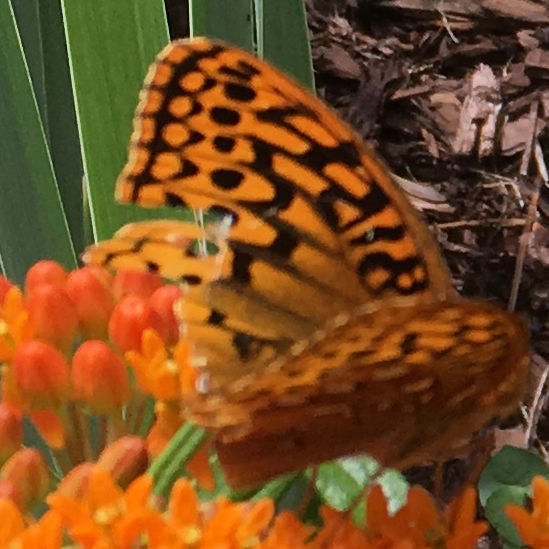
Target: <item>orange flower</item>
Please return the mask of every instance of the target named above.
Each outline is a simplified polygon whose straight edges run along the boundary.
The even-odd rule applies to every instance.
[[[58,549],[62,547],[62,526],[60,518],[52,512],[48,512],[42,516],[39,522],[28,527],[21,535],[16,546],[20,549],[34,549],[38,547],[42,549]]]
[[[142,389],[159,400],[176,400],[180,397],[179,386],[179,369],[177,363],[170,357],[162,339],[154,329],[146,329],[143,333],[141,346],[142,352],[132,350],[125,353],[125,358],[135,370],[137,380]]]
[[[151,495],[152,478],[144,475],[133,481],[125,492],[116,485],[108,473],[97,467],[91,472],[88,488],[82,497],[72,497],[59,493],[52,494],[48,499],[52,514],[58,517],[73,542],[84,548],[108,547],[112,549],[130,549],[137,546],[162,549],[176,549],[188,546],[203,549],[216,549],[222,547],[239,549],[261,547],[260,541],[266,533],[274,515],[274,502],[268,498],[255,503],[235,503],[223,498],[209,504],[201,504],[189,480],[181,479],[174,484],[166,512],[154,507]],[[22,532],[23,523],[14,521],[14,532],[9,531],[10,539]]]
[[[306,547],[307,543],[315,531],[314,527],[302,523],[295,515],[287,511],[281,513],[275,518],[273,526],[264,542],[260,545],[262,549],[301,549]]]
[[[423,488],[416,486],[409,488],[407,504],[392,516],[388,513],[386,500],[379,486],[374,486],[368,495],[367,506],[367,521],[366,536],[370,543],[369,547],[422,549],[444,546],[448,549],[473,549],[482,535],[488,530],[486,521],[475,521],[476,511],[476,491],[471,487],[466,489],[461,496],[452,502],[446,513],[440,513],[432,498]]]
[[[166,542],[166,529],[164,521],[149,505],[152,487],[152,479],[147,476],[140,477],[130,484],[125,492],[117,486],[109,473],[98,467],[91,472],[88,488],[83,498],[72,498],[60,493],[54,493],[46,499],[53,512],[58,515],[73,541],[85,548],[105,546],[130,549],[143,535],[157,539],[162,536]]]
[[[174,435],[179,429],[183,425],[184,421],[180,403],[177,401],[156,401],[155,408],[156,419],[147,436],[147,447],[149,454],[153,457],[157,457],[164,449]]]
[[[0,515],[2,519],[0,522],[0,547],[8,547],[18,536],[22,534],[25,528],[25,523],[21,512],[15,503],[10,500],[2,499],[0,502]]]
[[[479,538],[487,532],[489,528],[487,521],[476,521],[476,507],[477,497],[476,490],[470,486],[465,489],[460,495],[451,502],[446,515],[446,519],[450,532],[447,538],[446,545],[447,549],[463,549],[476,547]]]
[[[38,547],[42,549],[59,549],[62,545],[62,537],[61,522],[58,517],[51,512],[45,513],[39,521],[26,528],[25,520],[17,506],[11,501],[4,499],[0,499],[0,515],[2,518],[0,521],[0,547],[4,548],[11,547],[21,549],[34,549]]]
[[[187,464],[186,468],[191,477],[195,479],[200,487],[208,491],[213,491],[216,484],[213,470],[210,461],[210,454],[213,447],[212,440],[210,439],[204,443],[192,457]]]
[[[319,511],[323,521],[323,527],[315,538],[311,546],[314,549],[350,548],[357,549],[370,549],[378,545],[371,545],[364,532],[357,527],[346,513],[342,513],[324,505]],[[388,549],[392,546],[385,543],[382,547]]]
[[[179,369],[180,389],[182,396],[194,396],[196,393],[196,384],[198,377],[198,369],[192,365],[190,346],[187,341],[180,338],[173,351],[173,355]]]
[[[532,487],[533,491],[532,500],[532,509],[531,513],[522,507],[515,505],[508,505],[504,508],[506,513],[515,525],[522,539],[526,545],[534,549],[546,549],[549,545],[549,484],[548,480],[541,476],[536,476],[532,481]]]
[[[17,346],[22,342],[34,338],[34,331],[29,319],[29,314],[24,304],[24,300],[23,295],[20,289],[15,286],[9,289],[0,308],[0,361],[5,362],[10,361]]]

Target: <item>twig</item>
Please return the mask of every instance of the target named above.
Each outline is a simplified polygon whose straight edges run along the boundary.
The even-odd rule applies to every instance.
[[[495,225],[499,225],[501,227],[515,227],[524,226],[526,222],[524,219],[514,218],[504,220],[496,218],[488,218],[483,220],[465,220],[443,223],[439,223],[435,226],[439,229],[444,230],[467,227],[483,227]]]
[[[537,419],[542,412],[543,404],[541,403],[549,374],[549,364],[538,355],[534,355],[531,360],[537,362],[543,361],[545,363],[543,371],[539,378],[526,421],[526,427],[525,438],[526,446],[530,447],[532,440],[534,427],[537,423]]]
[[[532,232],[532,228],[537,216],[538,205],[540,196],[540,190],[543,183],[547,183],[547,168],[545,164],[542,150],[537,139],[534,148],[534,156],[536,163],[537,170],[539,175],[535,179],[535,188],[532,194],[522,234],[519,240],[519,247],[516,260],[512,286],[508,304],[508,311],[514,311],[517,299],[523,271],[524,263],[528,249],[528,235]]]

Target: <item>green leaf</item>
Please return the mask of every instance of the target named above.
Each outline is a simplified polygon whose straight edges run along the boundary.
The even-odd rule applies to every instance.
[[[255,0],[256,12],[256,22],[258,42],[258,55],[292,76],[304,86],[314,92],[315,88],[309,36],[305,8],[303,0],[279,0],[275,2],[268,0]]]
[[[379,474],[380,470],[378,463],[367,456],[347,458],[320,465],[316,482],[316,487],[324,501],[334,508],[343,511],[349,508],[368,485],[380,484],[388,501],[388,507],[391,512],[395,511],[405,503],[408,485],[400,473],[395,470],[388,469]],[[354,520],[360,524],[364,522],[365,497],[353,511]]]
[[[285,475],[277,478],[267,483],[258,491],[253,495],[253,500],[257,501],[263,498],[269,497],[276,501],[280,500],[288,491],[302,476],[299,472],[293,474]]]
[[[507,542],[516,547],[520,547],[524,546],[520,536],[514,525],[507,516],[504,510],[505,506],[509,504],[514,504],[522,506],[526,503],[528,495],[521,487],[507,486],[494,492],[488,499],[484,508],[485,514],[490,523]]]
[[[206,431],[186,422],[171,439],[168,445],[159,457],[153,462],[148,471],[153,477],[155,486],[154,493],[164,498],[168,497],[175,481],[180,478],[186,476],[184,466],[203,444],[207,437]]]
[[[189,13],[191,37],[203,36],[220,39],[242,48],[253,53],[254,49],[252,19],[252,0],[231,0],[230,5],[224,0],[189,0]]]
[[[549,479],[549,469],[541,458],[526,450],[505,445],[489,462],[481,474],[478,485],[479,499],[487,517],[493,527],[505,538],[509,545],[519,547],[523,545],[517,530],[505,513],[505,505],[514,504],[524,506],[531,492],[531,482],[534,476],[540,475]]]
[[[133,116],[138,100],[138,95],[148,68],[159,51],[169,42],[163,2],[159,0],[86,0],[73,1],[62,0],[74,91],[89,193],[90,205],[96,238],[102,239],[110,237],[122,224],[135,220],[162,218],[181,218],[185,215],[180,211],[167,208],[148,210],[135,206],[123,206],[115,204],[113,198],[114,183],[126,160]]]
[[[485,506],[488,500],[495,492],[508,487],[517,488],[521,490],[525,493],[529,493],[532,477],[539,475],[549,478],[549,469],[542,459],[538,456],[526,450],[510,446],[504,446],[499,452],[492,457],[484,469],[480,477],[478,484],[478,492],[481,505]]]
[[[2,46],[0,53],[0,105],[0,126],[4,129],[0,134],[0,164],[2,176],[2,199],[0,203],[0,263],[4,273],[18,283],[22,283],[26,272],[33,263],[44,258],[51,258],[61,262],[67,269],[76,266],[76,260],[53,169],[39,112],[10,2],[0,2],[0,39]]]
[[[90,240],[86,240],[84,224],[88,221],[84,207],[83,163],[76,117],[75,105],[65,38],[63,17],[60,2],[56,0],[52,2],[40,2],[40,10],[41,40],[43,57],[40,64],[44,71],[44,105],[39,101],[42,118],[60,194],[75,250],[79,253]]]

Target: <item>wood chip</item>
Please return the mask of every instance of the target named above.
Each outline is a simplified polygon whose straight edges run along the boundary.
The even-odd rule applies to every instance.
[[[499,82],[488,65],[481,64],[472,75],[470,81],[470,89],[462,107],[458,128],[452,146],[454,153],[463,155],[476,154],[479,158],[493,154],[494,150],[497,124],[502,105]]]

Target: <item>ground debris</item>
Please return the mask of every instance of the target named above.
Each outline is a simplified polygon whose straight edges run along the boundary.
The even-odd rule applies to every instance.
[[[307,0],[319,94],[373,145],[390,167],[418,209],[422,210],[437,239],[450,269],[456,287],[465,295],[484,296],[506,305],[512,290],[516,259],[524,252],[516,307],[532,326],[532,346],[542,361],[549,362],[549,196],[545,160],[549,153],[549,3],[538,0],[425,1],[421,0],[334,1]],[[325,52],[333,48],[344,61],[339,68],[325,59]],[[431,187],[435,192],[430,198],[418,198],[413,192]],[[547,426],[537,431],[549,433],[547,411],[537,415]],[[422,181],[421,187],[407,188],[406,182]],[[527,213],[533,209],[533,227]]]

